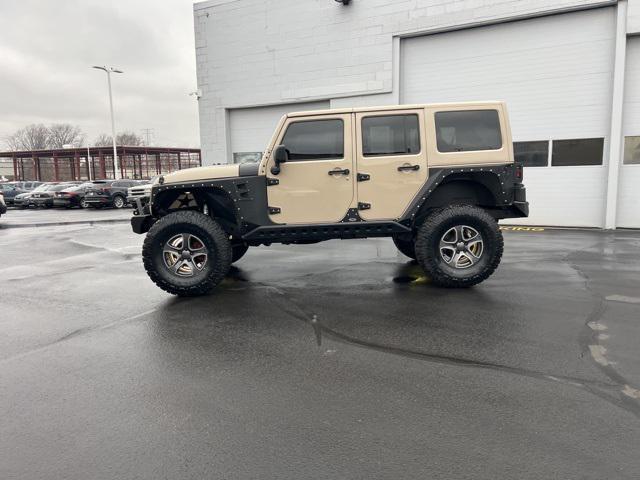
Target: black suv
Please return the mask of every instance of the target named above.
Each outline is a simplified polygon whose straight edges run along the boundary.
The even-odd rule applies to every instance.
[[[87,190],[84,198],[84,202],[87,206],[95,208],[101,208],[107,206],[111,206],[117,208],[122,208],[127,205],[127,198],[128,188],[139,184],[139,181],[123,179],[124,180],[99,180],[93,182],[93,187]]]

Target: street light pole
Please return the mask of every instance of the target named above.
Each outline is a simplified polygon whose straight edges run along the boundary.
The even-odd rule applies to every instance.
[[[113,104],[112,94],[111,79],[111,73],[123,73],[122,71],[111,67],[108,68],[104,66],[93,66],[92,68],[103,70],[107,75],[109,96],[110,112],[111,116],[112,138],[113,153],[115,174],[115,179],[121,179],[121,173],[117,153],[115,124]]]

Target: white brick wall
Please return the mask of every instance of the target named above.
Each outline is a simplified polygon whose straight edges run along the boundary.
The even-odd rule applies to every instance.
[[[393,103],[397,97],[394,82],[394,36],[449,29],[459,26],[479,24],[517,17],[603,4],[603,0],[353,0],[346,8],[332,0],[211,0],[194,5],[194,16],[198,85],[203,95],[200,101],[200,128],[204,164],[229,161],[230,154],[227,150],[226,109],[232,108],[326,99],[334,106],[370,103]]]

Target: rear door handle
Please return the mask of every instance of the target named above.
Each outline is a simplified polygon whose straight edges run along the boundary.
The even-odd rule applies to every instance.
[[[327,173],[330,175],[349,175],[350,171],[349,169],[341,169],[337,168],[333,170],[331,170]]]
[[[397,170],[400,171],[416,171],[420,169],[420,165],[416,165],[418,164],[414,165],[403,165],[398,167]]]

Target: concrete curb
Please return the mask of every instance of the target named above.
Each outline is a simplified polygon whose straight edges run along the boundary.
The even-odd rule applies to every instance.
[[[18,224],[3,224],[0,219],[0,230],[14,228],[33,228],[57,226],[74,225],[90,225],[105,223],[130,223],[130,217],[125,219],[115,219],[93,220],[84,220],[61,222],[46,222],[40,223]]]

